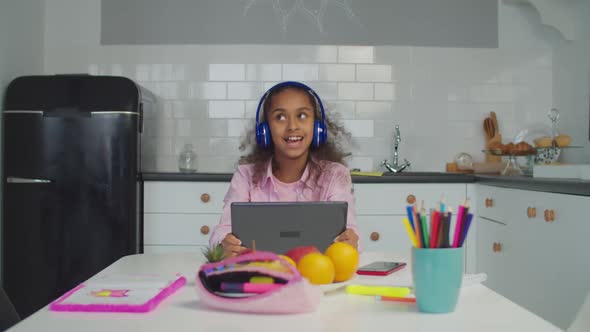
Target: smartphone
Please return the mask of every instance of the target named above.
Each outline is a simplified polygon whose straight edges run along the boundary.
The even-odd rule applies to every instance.
[[[357,274],[362,275],[370,275],[383,276],[388,275],[405,267],[407,263],[400,262],[376,261],[358,268]]]

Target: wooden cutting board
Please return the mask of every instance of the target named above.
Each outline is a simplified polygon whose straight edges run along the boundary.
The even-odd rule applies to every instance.
[[[484,119],[484,135],[486,139],[484,150],[489,150],[490,143],[501,142],[501,136],[499,133],[499,128],[496,114],[492,111],[490,112],[490,116]],[[490,155],[487,151],[485,157],[486,162],[494,163],[502,160],[501,156]]]

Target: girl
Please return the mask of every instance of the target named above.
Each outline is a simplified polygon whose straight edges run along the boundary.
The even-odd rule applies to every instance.
[[[349,171],[344,165],[343,158],[346,156],[335,142],[335,138],[344,133],[343,129],[326,119],[321,101],[315,92],[306,85],[296,82],[284,82],[276,85],[267,91],[260,100],[257,112],[256,127],[239,149],[243,150],[252,140],[252,136],[256,135],[256,144],[250,154],[242,158],[238,167],[232,178],[229,190],[224,200],[224,206],[220,223],[215,227],[210,238],[210,246],[222,243],[226,258],[237,255],[246,249],[242,244],[231,232],[231,202],[279,201],[348,201],[347,229],[335,239],[358,247],[358,231],[355,219],[354,202],[351,190],[351,179]],[[259,110],[263,119],[258,123]]]

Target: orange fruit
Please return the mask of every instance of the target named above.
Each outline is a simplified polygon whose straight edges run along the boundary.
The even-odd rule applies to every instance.
[[[294,260],[287,256],[283,255],[279,255],[277,256],[285,260],[289,263],[295,267],[297,267],[296,262],[295,264]]]
[[[331,259],[334,265],[335,271],[335,275],[334,282],[340,282],[348,280],[352,277],[357,270],[359,261],[359,256],[358,252],[354,247],[347,243],[341,242],[335,242],[326,249],[325,255]]]
[[[333,282],[335,274],[334,265],[329,257],[319,253],[309,253],[301,258],[297,264],[297,268],[301,275],[308,279],[313,284],[329,284]]]

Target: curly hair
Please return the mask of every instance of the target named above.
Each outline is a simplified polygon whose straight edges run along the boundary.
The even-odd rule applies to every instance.
[[[310,146],[310,152],[308,156],[309,176],[306,181],[317,181],[325,164],[321,161],[328,161],[335,162],[346,165],[345,158],[352,154],[343,150],[343,143],[347,141],[351,142],[351,135],[338,121],[326,116],[325,121],[327,132],[327,141],[318,147]],[[239,164],[254,164],[253,184],[258,184],[266,170],[269,161],[273,160],[272,168],[274,171],[278,167],[272,158],[274,154],[274,144],[271,143],[268,148],[263,148],[256,144],[256,129],[254,120],[253,128],[248,131],[239,148],[242,152],[250,148],[248,153],[240,158]],[[300,91],[304,92],[310,100],[310,104],[315,105],[314,115],[316,120],[322,117],[317,101],[308,91],[301,87],[287,85],[276,88],[270,92],[263,104],[261,121],[264,121],[271,104],[273,97],[289,89]]]

